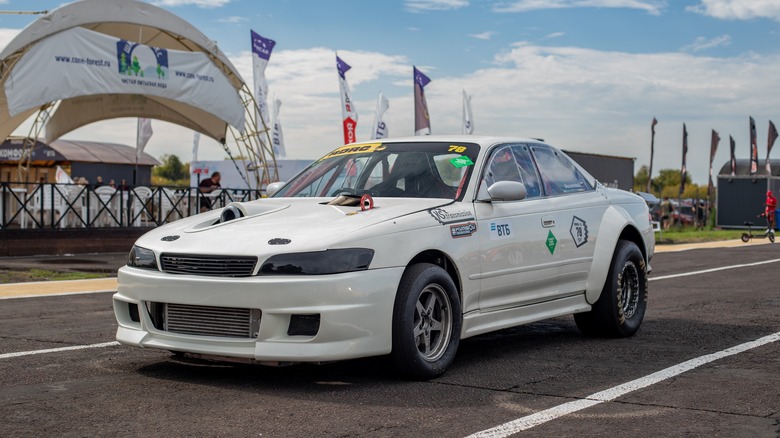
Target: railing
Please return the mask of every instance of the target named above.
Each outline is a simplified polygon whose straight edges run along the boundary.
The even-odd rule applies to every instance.
[[[119,190],[107,186],[95,187],[73,184],[23,184],[2,182],[0,186],[0,229],[126,227],[153,227],[199,213],[202,205],[218,208],[235,201],[240,202],[259,199],[262,193],[258,190],[238,189],[219,189],[209,193],[202,193],[195,187],[150,187],[140,186]]]

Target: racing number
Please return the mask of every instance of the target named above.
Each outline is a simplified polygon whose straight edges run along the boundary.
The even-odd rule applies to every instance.
[[[462,153],[466,151],[467,148],[463,146],[461,146],[451,145],[448,150],[448,152]]]

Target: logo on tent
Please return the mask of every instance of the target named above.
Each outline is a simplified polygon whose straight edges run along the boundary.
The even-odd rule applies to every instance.
[[[120,75],[143,78],[149,80],[167,80],[169,72],[168,69],[168,50],[149,46],[120,39],[117,43],[117,50],[118,70]]]

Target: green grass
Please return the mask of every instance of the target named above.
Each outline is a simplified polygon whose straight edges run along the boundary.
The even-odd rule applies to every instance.
[[[103,278],[110,276],[109,274],[75,272],[55,271],[40,269],[33,269],[29,270],[0,271],[0,284],[22,282],[72,280]]]
[[[670,229],[655,233],[657,244],[664,244],[697,243],[715,241],[739,239],[744,230],[727,230],[709,229],[697,230],[691,227],[685,227],[681,228],[675,227],[670,228]]]

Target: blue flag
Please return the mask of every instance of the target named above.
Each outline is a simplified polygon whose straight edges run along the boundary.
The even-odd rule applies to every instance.
[[[431,135],[430,120],[427,105],[424,93],[424,87],[432,80],[414,66],[413,67],[415,111],[415,135]]]

